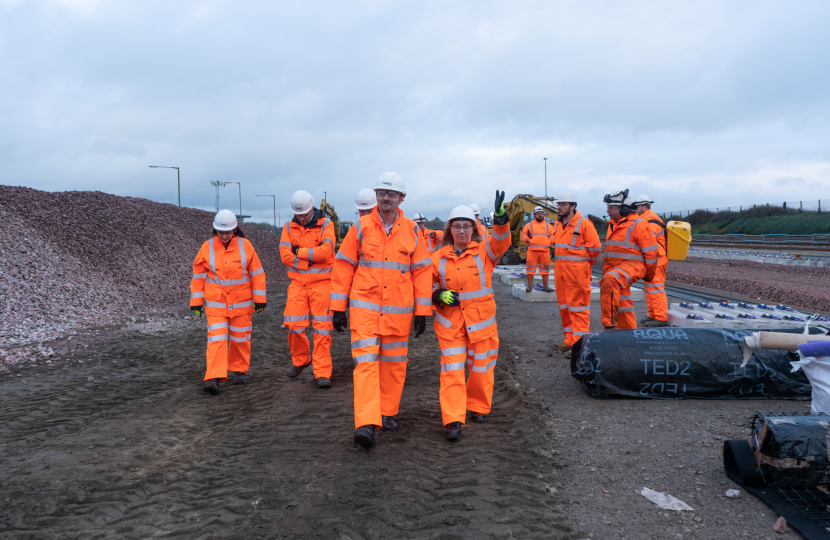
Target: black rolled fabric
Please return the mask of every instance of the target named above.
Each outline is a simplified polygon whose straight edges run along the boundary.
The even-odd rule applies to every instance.
[[[828,459],[828,437],[830,437],[830,416],[824,415],[815,416],[762,416],[757,422],[750,441],[766,485],[782,488],[807,488],[830,484],[830,459]]]
[[[681,328],[669,327],[628,330],[612,330],[583,336],[572,348],[571,372],[574,378],[581,381],[586,391],[594,398],[622,396],[668,399],[696,398],[713,399],[811,399],[811,386],[802,371],[792,373],[789,362],[799,360],[795,352],[756,350],[746,366],[742,368],[744,338],[753,331],[716,328]]]

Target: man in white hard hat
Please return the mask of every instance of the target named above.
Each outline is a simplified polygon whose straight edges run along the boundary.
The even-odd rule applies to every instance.
[[[426,243],[430,256],[434,253],[440,244],[443,238],[443,231],[439,230],[426,229],[425,227],[426,219],[424,215],[420,213],[416,213],[413,217],[413,221],[418,225],[420,232]]]
[[[377,201],[375,191],[369,188],[364,188],[359,191],[355,199],[355,206],[358,211],[359,217],[362,217],[371,214],[372,209],[377,205]]]
[[[287,266],[291,283],[288,288],[284,316],[284,325],[288,330],[288,340],[292,355],[292,363],[287,372],[288,378],[296,378],[308,365],[313,363],[313,372],[318,388],[326,389],[331,387],[332,364],[331,353],[332,315],[329,309],[330,290],[336,238],[333,224],[320,209],[314,209],[314,200],[309,192],[301,190],[294,193],[290,203],[294,216],[289,225],[283,228],[280,244],[281,261]],[[311,319],[314,346],[312,355],[305,332],[309,325]]]
[[[488,233],[486,228],[480,220],[480,208],[474,203],[469,206],[473,211],[475,218],[475,224],[477,228],[479,234],[482,238],[486,240]]]
[[[347,319],[345,311],[348,303],[351,319],[352,354],[355,362],[354,379],[355,443],[367,448],[375,445],[375,430],[396,431],[400,428],[394,418],[398,411],[406,373],[409,334],[414,325],[416,339],[425,329],[427,316],[432,314],[431,283],[431,263],[426,245],[413,221],[405,216],[399,207],[406,195],[406,185],[398,174],[388,171],[379,178],[375,188],[378,205],[368,216],[361,217],[346,235],[335,259],[331,295],[334,328],[339,332],[344,331]]]
[[[665,279],[668,260],[664,220],[650,209],[653,202],[647,195],[643,194],[634,199],[633,204],[640,219],[646,220],[653,235],[659,247],[658,252],[658,262],[653,281],[644,281],[644,287],[648,309],[648,316],[640,321],[644,327],[662,327],[667,326],[667,299],[665,291]]]
[[[646,281],[652,281],[657,266],[658,256],[658,246],[646,222],[638,217],[631,207],[632,202],[627,189],[613,194],[605,195],[604,200],[610,218],[603,255],[603,275],[601,282],[602,325],[607,329],[619,328],[634,329],[637,325],[630,288],[631,284],[645,277]]]
[[[564,192],[557,201],[559,216],[553,227],[553,238],[555,249],[555,263],[554,270],[555,289],[565,336],[564,342],[557,347],[568,352],[581,336],[588,334],[590,329],[590,313],[592,268],[602,249],[598,235],[593,223],[581,215],[577,210],[577,196],[571,192]]]
[[[533,219],[524,226],[521,237],[528,246],[526,265],[527,283],[526,292],[531,292],[535,274],[538,270],[542,278],[544,291],[549,292],[554,291],[549,286],[549,275],[551,267],[550,254],[550,248],[553,238],[553,228],[544,218],[549,214],[543,207],[538,206],[533,209]]]

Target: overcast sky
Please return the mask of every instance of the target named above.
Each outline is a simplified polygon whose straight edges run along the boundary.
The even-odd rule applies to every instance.
[[[286,220],[291,193],[307,188],[318,202],[325,190],[343,220],[354,218],[354,194],[389,169],[403,175],[409,193],[402,209],[444,219],[453,206],[475,202],[491,211],[494,192],[545,194],[543,157],[548,156],[548,194],[576,191],[582,213],[603,213],[602,194],[624,188],[652,196],[656,211],[830,197],[830,2],[702,2],[531,2],[295,2],[0,0],[0,183],[50,190],[97,190],[176,203],[176,173],[148,165],[181,166],[183,205],[214,210],[214,192],[209,180],[242,181],[242,211],[258,220],[272,219],[272,202],[255,194],[276,194],[278,212]],[[220,206],[239,211],[236,185],[221,188]]]

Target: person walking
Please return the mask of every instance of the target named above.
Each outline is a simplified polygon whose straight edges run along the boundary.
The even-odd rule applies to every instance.
[[[426,219],[422,213],[416,213],[413,218],[413,221],[418,225],[419,231],[426,242],[428,251],[430,256],[438,249],[444,236],[443,231],[428,229],[425,228]]]
[[[294,216],[289,225],[283,228],[280,244],[281,261],[288,267],[288,275],[291,280],[288,290],[284,313],[284,325],[288,330],[288,339],[293,361],[286,374],[289,378],[296,378],[308,365],[313,363],[313,374],[318,388],[327,389],[331,387],[332,362],[331,355],[332,315],[329,309],[330,290],[336,238],[333,224],[320,209],[315,209],[313,195],[301,189],[292,195],[290,203]],[[311,320],[314,347],[311,355],[309,340],[305,333],[309,325]]]
[[[354,363],[354,405],[355,425],[354,442],[366,448],[375,446],[375,428],[395,432],[400,428],[394,418],[398,413],[406,374],[409,334],[414,322],[415,338],[425,331],[426,318],[432,311],[430,288],[430,261],[426,245],[414,222],[404,216],[399,207],[406,195],[406,185],[398,173],[388,172],[381,175],[375,188],[378,205],[368,216],[361,217],[347,234],[335,258],[331,292],[334,329],[343,333],[347,322],[346,309],[348,304],[351,320],[351,344]]]
[[[548,212],[538,205],[533,211],[533,219],[524,226],[521,237],[522,241],[528,244],[526,267],[527,281],[526,292],[531,292],[535,274],[538,270],[542,278],[544,292],[550,292],[554,289],[549,289],[549,275],[551,267],[550,254],[550,248],[553,237],[553,228],[545,219]]]
[[[601,289],[602,324],[606,329],[619,328],[633,329],[637,326],[630,286],[643,277],[647,281],[653,281],[658,261],[658,246],[646,222],[631,210],[631,201],[627,190],[604,196],[604,201],[607,205],[607,212],[610,220],[603,255],[603,276],[600,283]]]
[[[654,275],[653,281],[644,281],[644,287],[648,309],[648,315],[640,321],[644,327],[667,327],[667,317],[668,305],[665,290],[665,282],[668,259],[667,254],[667,238],[665,233],[666,227],[661,217],[651,210],[651,206],[654,202],[647,195],[643,194],[634,199],[633,205],[640,218],[646,220],[653,235],[658,245],[658,257],[657,268]]]
[[[496,306],[492,285],[492,272],[498,261],[510,246],[509,217],[503,206],[504,192],[496,192],[492,234],[484,241],[477,229],[474,212],[467,206],[459,206],[453,209],[447,222],[442,247],[431,257],[433,289],[432,300],[436,308],[434,327],[441,350],[440,401],[446,440],[457,441],[461,436],[461,426],[466,420],[468,410],[472,421],[485,422],[491,410],[494,379],[494,369],[498,356],[499,340],[496,319]],[[465,364],[469,369],[469,377],[465,384]]]
[[[245,238],[233,212],[229,210],[220,210],[216,215],[213,222],[212,238],[202,245],[193,262],[192,271],[190,306],[193,313],[200,317],[205,312],[208,333],[206,354],[207,368],[204,378],[203,390],[213,395],[221,393],[219,383],[226,380],[229,370],[234,373],[234,384],[246,384],[250,362],[252,318],[253,311],[260,312],[266,308],[266,276],[253,245]]]
[[[590,327],[590,315],[592,267],[601,252],[602,247],[594,224],[577,212],[577,198],[573,192],[564,192],[557,201],[559,216],[553,227],[553,239],[555,251],[554,282],[558,305],[565,336],[565,341],[557,346],[559,350],[570,351],[572,346],[582,336],[588,334]]]

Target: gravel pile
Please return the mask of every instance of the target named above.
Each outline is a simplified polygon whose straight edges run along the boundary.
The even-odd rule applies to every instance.
[[[781,266],[745,261],[731,261],[732,267],[704,259],[690,259],[686,262],[670,261],[667,270],[667,280],[747,295],[769,303],[779,303],[826,312],[830,312],[830,268]]]
[[[4,255],[0,260],[0,320],[0,360],[14,357],[11,349],[66,336],[79,329],[125,322],[127,317],[142,313],[162,313],[188,305],[192,261],[202,243],[210,236],[213,213],[130,197],[120,197],[99,192],[46,192],[22,187],[0,186],[0,218],[6,234]],[[270,286],[287,284],[288,279],[278,253],[279,238],[273,234],[243,226],[246,236],[258,251]]]

